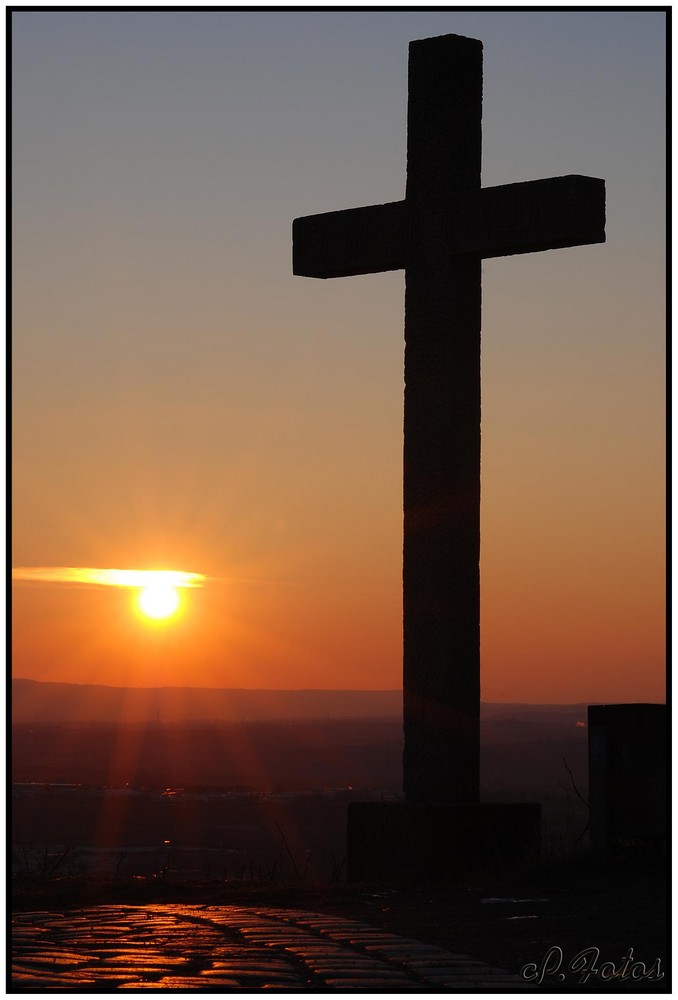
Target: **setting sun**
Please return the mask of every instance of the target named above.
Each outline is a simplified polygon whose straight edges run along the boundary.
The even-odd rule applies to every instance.
[[[143,588],[140,592],[138,603],[140,608],[145,615],[154,619],[163,619],[172,615],[177,609],[179,605],[179,596],[176,587],[160,580]]]
[[[168,619],[179,610],[181,603],[179,591],[185,588],[193,589],[202,587],[207,579],[203,574],[178,570],[147,570],[77,567],[19,567],[12,570],[13,581],[30,583],[61,584],[83,587],[95,586],[130,588],[137,591],[136,606],[143,617],[156,620]]]

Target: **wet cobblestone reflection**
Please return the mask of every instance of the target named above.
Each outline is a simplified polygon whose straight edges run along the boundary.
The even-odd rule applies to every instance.
[[[203,905],[156,904],[143,906],[98,906],[60,912],[24,912],[13,917],[12,990],[16,992],[54,991],[85,992],[125,989],[157,989],[244,992],[261,990],[306,991],[383,991],[406,992],[529,989],[529,985],[499,969],[431,945],[378,930],[362,922],[302,910]]]

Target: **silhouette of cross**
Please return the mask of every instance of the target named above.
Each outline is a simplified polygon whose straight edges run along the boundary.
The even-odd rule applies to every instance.
[[[409,45],[406,196],[403,201],[300,218],[293,223],[293,272],[322,279],[405,268],[404,552],[403,557],[404,663],[404,791],[408,802],[459,803],[479,800],[480,639],[480,383],[481,259],[486,258],[605,242],[605,181],[576,175],[481,189],[482,43],[476,39],[448,35],[413,42]]]

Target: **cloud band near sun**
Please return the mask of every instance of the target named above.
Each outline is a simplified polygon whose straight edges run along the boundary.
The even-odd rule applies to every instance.
[[[161,582],[170,587],[194,588],[202,587],[207,579],[203,574],[176,570],[141,570],[83,567],[20,567],[12,569],[12,580],[53,584],[71,584],[142,588]]]

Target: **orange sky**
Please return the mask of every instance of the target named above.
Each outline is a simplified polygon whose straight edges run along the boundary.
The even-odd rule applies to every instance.
[[[182,591],[182,612],[170,621],[151,623],[134,612],[135,593],[125,588],[20,582],[13,587],[13,664],[16,677],[92,683],[277,688],[397,688],[401,682],[403,277],[397,273],[321,282],[291,276],[291,221],[298,215],[400,199],[405,181],[406,42],[451,31],[482,38],[485,45],[484,185],[578,172],[607,179],[607,244],[485,262],[483,271],[482,696],[490,702],[658,701],[664,697],[664,121],[663,16],[657,13],[437,13],[261,16],[258,22],[226,12],[208,20],[191,14],[188,34],[166,15],[25,14],[15,20],[15,140],[13,565],[181,569],[213,577],[203,588]]]

